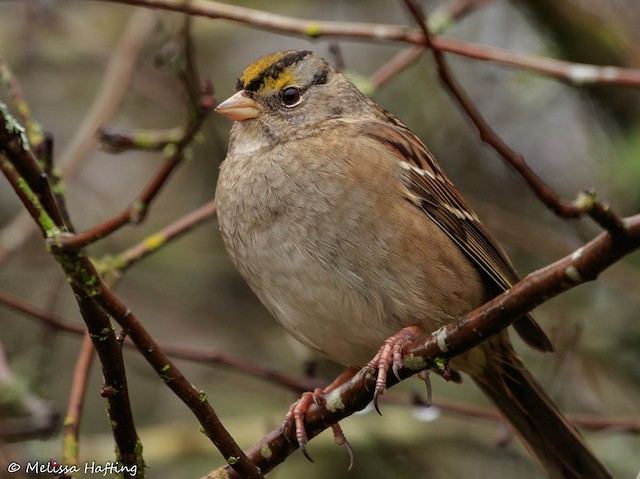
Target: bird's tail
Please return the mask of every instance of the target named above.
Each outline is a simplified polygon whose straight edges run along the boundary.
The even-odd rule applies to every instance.
[[[509,341],[498,336],[495,340],[489,340],[488,345],[491,349],[490,361],[483,370],[472,375],[475,382],[494,403],[513,426],[528,448],[537,457],[552,479],[597,479],[614,477],[594,455],[582,436],[567,420],[529,372],[513,349]]]

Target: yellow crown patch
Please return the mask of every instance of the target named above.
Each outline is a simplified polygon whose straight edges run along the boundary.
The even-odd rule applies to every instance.
[[[238,82],[237,88],[253,91],[260,89],[280,89],[287,85],[295,83],[295,78],[292,71],[292,66],[301,59],[312,53],[308,51],[284,51],[265,56],[259,59],[245,69]]]

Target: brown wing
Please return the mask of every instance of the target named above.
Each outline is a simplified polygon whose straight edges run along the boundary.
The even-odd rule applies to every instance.
[[[519,280],[517,275],[503,249],[486,229],[466,202],[443,172],[425,145],[405,126],[391,114],[385,112],[388,122],[367,121],[361,125],[361,133],[381,143],[400,159],[403,167],[407,170],[406,183],[409,192],[408,199],[424,211],[457,245],[478,267],[495,287],[497,292],[502,292],[508,289]],[[553,350],[550,340],[529,314],[514,323],[514,327],[523,339],[534,348],[544,351]]]

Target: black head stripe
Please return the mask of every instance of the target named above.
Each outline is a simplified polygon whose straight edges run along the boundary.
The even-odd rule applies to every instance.
[[[239,89],[243,88],[249,91],[257,91],[264,83],[267,78],[276,78],[288,67],[294,64],[307,56],[312,55],[312,51],[303,50],[299,51],[293,51],[282,56],[273,63],[265,68],[256,76],[250,79],[240,78],[237,83],[236,88]]]
[[[325,84],[327,83],[328,67],[327,69],[326,67],[321,70],[317,72],[314,76],[312,83],[312,84],[316,85]]]

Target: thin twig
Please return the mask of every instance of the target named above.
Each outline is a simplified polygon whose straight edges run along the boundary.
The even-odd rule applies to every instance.
[[[109,259],[109,263],[113,269],[123,272],[138,262],[167,245],[172,241],[185,234],[215,216],[217,209],[215,200],[211,200],[195,210],[172,223],[161,230],[147,237],[137,244],[118,254]]]
[[[172,343],[161,343],[160,348],[170,357],[203,364],[228,366],[230,371],[236,371],[269,381],[298,393],[308,391],[322,386],[321,382],[313,379],[296,377],[278,372],[265,366],[232,356],[214,347],[200,348]],[[81,324],[70,321],[36,307],[5,292],[0,290],[0,302],[9,308],[20,312],[52,329],[81,336],[85,333],[86,327]],[[136,348],[132,341],[128,339],[122,344],[126,347]]]
[[[62,456],[63,463],[67,465],[77,465],[79,460],[79,430],[82,412],[85,400],[87,383],[90,373],[94,355],[94,350],[93,345],[88,333],[84,333],[82,345],[76,363],[69,398],[67,410],[63,425]]]
[[[76,133],[59,157],[59,168],[61,176],[67,180],[72,177],[97,144],[96,131],[111,119],[117,111],[121,101],[127,91],[130,79],[145,41],[157,21],[155,13],[142,9],[135,12],[130,18],[126,28],[114,50],[95,99],[89,111],[82,121]],[[26,211],[21,211],[4,227],[0,235],[0,261],[23,244],[37,229]]]
[[[303,19],[207,0],[191,0],[187,2],[172,0],[104,0],[113,3],[120,3],[178,12],[215,19],[225,19],[272,31],[306,36],[315,39],[322,37],[339,37],[347,39],[381,42],[401,42],[424,46],[424,36],[422,32],[403,25],[355,22],[331,21],[322,21]],[[440,50],[478,60],[486,61],[519,68],[555,78],[576,85],[581,85],[598,83],[634,87],[640,86],[640,70],[635,69],[574,63],[475,44],[447,37],[439,36],[432,39],[433,45]]]
[[[171,175],[182,162],[185,150],[199,130],[208,114],[212,109],[215,103],[211,95],[211,91],[203,91],[198,108],[198,113],[189,123],[185,129],[185,133],[179,141],[173,145],[172,151],[153,177],[149,181],[137,198],[126,208],[105,222],[78,234],[61,237],[51,243],[51,247],[65,250],[71,250],[81,248],[106,236],[129,224],[137,224],[143,221],[148,214],[152,203]]]
[[[534,172],[529,166],[522,155],[514,150],[501,138],[484,118],[479,110],[453,75],[439,47],[434,44],[434,36],[429,30],[426,16],[419,3],[415,0],[403,0],[406,6],[423,32],[424,44],[431,52],[437,66],[438,75],[449,92],[477,128],[481,140],[489,145],[512,167],[519,173],[540,200],[552,211],[559,216],[565,218],[577,218],[583,215],[587,214],[602,227],[617,236],[623,236],[627,233],[621,219],[607,205],[598,201],[594,191],[590,189],[578,195],[577,199],[572,202],[563,199]]]
[[[20,116],[21,122],[25,127],[29,142],[35,152],[39,152],[44,141],[44,137],[41,125],[33,119],[30,107],[24,95],[20,84],[3,57],[0,57],[0,83],[4,83],[8,88],[12,96],[13,101]]]

